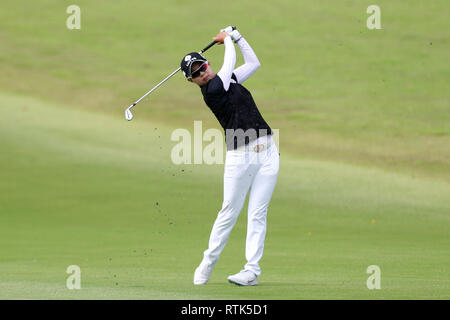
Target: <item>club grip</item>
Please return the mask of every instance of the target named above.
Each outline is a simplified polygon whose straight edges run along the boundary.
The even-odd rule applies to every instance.
[[[202,53],[206,51],[214,45],[216,44],[216,41],[214,41],[212,42],[203,49],[199,52]]]
[[[218,42],[214,41],[212,42],[203,49],[200,52],[200,54],[206,51]],[[236,30],[236,27],[234,26],[231,27],[233,28],[231,29]]]

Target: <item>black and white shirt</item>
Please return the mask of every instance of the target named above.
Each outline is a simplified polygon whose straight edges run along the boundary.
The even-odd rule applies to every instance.
[[[272,130],[263,118],[256,105],[250,92],[241,84],[246,80],[259,68],[260,64],[258,59],[250,46],[243,37],[237,43],[243,55],[245,64],[233,70],[236,62],[236,55],[234,45],[230,37],[226,37],[224,42],[225,46],[225,50],[224,63],[221,69],[214,78],[210,79],[201,89],[206,104],[210,108],[225,131],[226,137],[227,150],[234,149],[250,142],[261,136],[272,134]],[[239,128],[248,133],[257,133],[246,135],[244,140],[238,139],[230,139],[229,132],[236,132]]]

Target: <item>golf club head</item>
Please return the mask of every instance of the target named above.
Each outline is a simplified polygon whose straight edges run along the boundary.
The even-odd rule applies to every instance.
[[[131,119],[132,121],[133,116],[130,110],[131,107],[130,107],[126,109],[125,112],[125,116],[126,120],[130,121]]]

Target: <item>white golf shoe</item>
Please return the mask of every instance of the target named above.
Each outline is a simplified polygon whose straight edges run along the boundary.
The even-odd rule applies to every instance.
[[[203,264],[200,264],[195,271],[194,275],[194,279],[193,281],[194,285],[202,285],[207,283],[210,277],[213,268]]]
[[[240,272],[234,275],[229,276],[228,279],[229,282],[240,286],[257,286],[258,284],[257,280],[257,276],[252,272],[248,270],[241,270]]]

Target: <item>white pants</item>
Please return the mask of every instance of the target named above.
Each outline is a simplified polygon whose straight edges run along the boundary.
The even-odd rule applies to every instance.
[[[212,268],[217,263],[218,259],[228,240],[231,231],[239,215],[245,201],[247,194],[250,188],[248,208],[248,219],[245,256],[247,261],[244,269],[251,271],[259,276],[261,272],[259,262],[262,257],[263,253],[267,222],[267,212],[269,203],[276,184],[279,168],[279,152],[271,136],[262,136],[239,150],[227,151],[226,156],[224,178],[224,201],[213,226],[209,241],[209,247],[204,253],[202,264]]]

